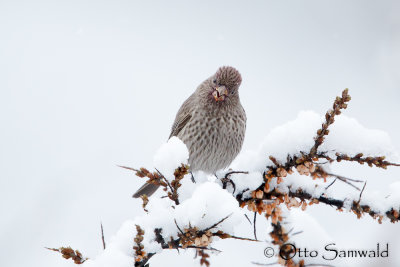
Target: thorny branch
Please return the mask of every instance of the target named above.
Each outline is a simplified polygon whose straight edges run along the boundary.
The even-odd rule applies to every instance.
[[[206,250],[221,252],[214,248],[210,247],[213,237],[218,237],[222,239],[230,238],[248,241],[257,241],[252,239],[234,236],[226,233],[220,230],[212,232],[211,230],[215,228],[224,221],[230,217],[230,214],[216,223],[202,230],[201,230],[194,226],[194,227],[189,224],[189,227],[182,229],[174,219],[174,221],[176,226],[178,230],[178,238],[166,241],[162,234],[162,229],[158,228],[154,230],[155,236],[155,241],[160,244],[161,248],[166,249],[179,249],[194,248],[201,251]],[[151,257],[155,255],[154,253],[147,254],[143,254],[142,251],[139,251],[139,256],[136,257],[135,267],[141,267],[145,266]],[[140,242],[144,239],[142,237],[144,233],[139,227],[138,233],[135,239],[136,245],[135,247],[136,255],[138,255],[137,249],[144,247]],[[204,262],[202,256],[199,263],[208,265]]]
[[[336,97],[336,98],[333,104],[333,109],[329,110],[325,115],[325,122],[323,123],[321,128],[317,131],[317,135],[314,139],[315,142],[313,147],[311,149],[309,154],[310,156],[314,156],[316,154],[319,147],[323,142],[326,135],[330,134],[329,133],[328,127],[332,124],[334,123],[335,119],[334,119],[336,115],[340,115],[341,113],[341,109],[345,109],[347,108],[347,104],[351,99],[351,98],[348,94],[348,89],[345,89],[342,93],[342,97]]]
[[[341,110],[347,108],[347,103],[351,98],[348,94],[348,90],[346,89],[342,92],[342,96],[336,98],[333,105],[333,109],[328,111],[325,116],[325,120],[314,139],[314,144],[309,152],[301,152],[300,156],[296,155],[288,155],[286,162],[281,163],[273,156],[269,157],[273,165],[267,167],[263,174],[264,182],[255,190],[251,193],[251,197],[247,198],[243,198],[243,192],[235,196],[243,209],[246,205],[249,210],[261,214],[265,214],[266,218],[271,217],[271,222],[273,229],[271,236],[275,244],[279,245],[281,251],[285,251],[283,244],[287,241],[287,237],[281,225],[282,219],[280,205],[285,204],[289,210],[292,207],[301,207],[304,211],[308,205],[323,203],[331,206],[335,206],[340,211],[345,208],[349,208],[360,218],[365,212],[374,218],[378,218],[380,224],[384,216],[388,218],[393,222],[398,222],[400,218],[399,211],[392,208],[383,214],[374,210],[369,206],[364,204],[360,204],[362,193],[365,188],[365,184],[361,191],[359,200],[349,204],[344,200],[329,198],[322,195],[316,199],[310,194],[300,189],[295,191],[290,188],[288,193],[279,192],[278,188],[270,188],[271,180],[276,178],[276,183],[280,184],[287,175],[293,173],[295,168],[300,175],[305,175],[310,176],[314,179],[321,178],[325,181],[328,176],[334,177],[354,187],[358,188],[350,182],[361,182],[361,181],[344,177],[326,172],[319,162],[321,159],[326,160],[331,163],[333,162],[350,161],[386,169],[389,166],[400,166],[400,164],[385,161],[385,157],[381,156],[371,157],[366,157],[361,153],[354,156],[349,156],[343,153],[336,153],[334,158],[330,157],[325,151],[317,151],[325,138],[329,133],[329,126],[333,124],[335,120],[335,116],[341,114]],[[304,261],[295,262],[292,260],[285,260],[278,256],[278,262],[282,265],[290,267],[299,267],[304,266]],[[333,184],[332,182],[327,188]]]
[[[262,213],[271,214],[271,213],[277,205],[284,204],[290,209],[292,207],[300,207],[304,210],[310,205],[322,203],[335,207],[341,211],[344,209],[348,208],[356,214],[360,219],[365,212],[380,223],[385,215],[392,223],[400,221],[399,211],[392,208],[384,212],[383,216],[379,211],[375,211],[368,205],[364,204],[360,204],[360,201],[353,201],[348,207],[346,200],[335,199],[322,196],[315,198],[310,194],[301,190],[291,191],[288,194],[280,192],[275,189],[267,193],[264,193],[262,198],[256,200],[252,198],[243,201],[241,205],[243,207],[247,206],[249,210],[255,211],[260,214]],[[265,200],[273,200],[274,202],[266,204]]]
[[[288,246],[286,245],[288,241],[290,236],[289,235],[290,233],[286,231],[286,230],[282,225],[280,221],[279,221],[275,223],[271,223],[273,229],[270,233],[271,239],[272,237],[272,243],[279,246],[279,253],[280,257],[278,257],[278,263],[285,266],[292,267],[304,267],[304,260],[300,260],[297,264],[292,258],[293,254],[296,253],[293,246]]]
[[[85,262],[89,258],[84,258],[81,253],[77,250],[74,250],[70,247],[61,247],[57,249],[55,248],[47,248],[46,246],[46,249],[58,252],[63,255],[61,256],[66,259],[71,259],[73,260],[75,264],[81,264]]]
[[[133,248],[135,252],[136,257],[135,258],[135,267],[137,262],[147,261],[148,257],[146,252],[144,251],[144,247],[142,243],[141,242],[143,241],[144,237],[144,232],[139,225],[136,225],[136,229],[137,233],[135,238],[134,239],[135,245]]]
[[[236,198],[241,208],[246,208],[256,214],[263,214],[267,219],[271,218],[272,230],[270,234],[273,244],[278,245],[282,255],[290,257],[292,247],[284,246],[290,237],[297,233],[292,234],[283,227],[283,219],[281,205],[286,205],[288,209],[299,206],[303,210],[310,205],[322,203],[335,207],[340,211],[344,209],[351,209],[359,218],[365,213],[376,219],[381,223],[385,215],[392,222],[398,222],[400,218],[399,211],[393,208],[384,212],[377,211],[367,205],[362,203],[361,199],[366,183],[362,189],[358,201],[343,200],[327,197],[323,194],[316,198],[302,189],[294,190],[290,187],[286,194],[270,186],[274,178],[279,185],[288,174],[292,174],[295,170],[301,175],[309,176],[315,179],[322,179],[326,182],[327,177],[335,177],[334,181],[325,188],[327,189],[338,179],[358,189],[353,183],[361,181],[330,173],[323,168],[321,161],[335,162],[348,161],[386,169],[389,166],[400,166],[400,164],[389,162],[382,156],[366,157],[361,153],[351,156],[339,152],[333,157],[324,151],[318,151],[329,133],[329,126],[335,122],[335,116],[341,114],[342,110],[347,108],[347,104],[351,99],[346,88],[340,97],[335,98],[332,109],[325,114],[325,121],[318,130],[314,139],[314,144],[309,151],[302,152],[298,155],[288,155],[285,162],[279,162],[274,156],[268,156],[273,165],[267,166],[263,174],[264,182],[255,190],[251,192],[250,197],[244,197],[244,191],[236,194]],[[155,239],[162,249],[181,249],[192,248],[196,249],[199,256],[201,265],[210,266],[209,256],[204,250],[219,251],[210,246],[213,237],[238,239],[249,241],[258,241],[254,239],[233,236],[220,230],[212,231],[230,216],[230,214],[208,228],[201,230],[189,223],[189,227],[182,229],[175,220],[178,238],[167,240],[162,234],[162,228],[154,229]],[[180,205],[178,190],[181,180],[189,170],[189,166],[183,164],[174,173],[174,180],[170,183],[161,172],[151,172],[144,168],[136,169],[123,166],[119,167],[134,171],[137,176],[149,178],[146,182],[162,186],[164,191],[168,191],[167,195],[176,205]],[[137,224],[137,234],[134,239],[135,267],[149,267],[148,260],[156,254],[146,252],[142,243],[144,232]],[[52,249],[61,253],[64,258],[72,258],[75,263],[79,264],[85,261],[79,251],[69,248]],[[303,267],[312,265],[305,265],[304,260],[296,262],[292,259],[286,260],[279,256],[277,263],[289,267]],[[233,185],[235,195],[236,188],[229,176],[238,173],[247,173],[240,171],[231,171],[226,174],[222,181],[224,190],[229,182]],[[144,210],[149,200],[147,196],[143,196],[143,206]],[[256,217],[254,217],[254,235],[256,239]]]
[[[167,192],[167,196],[174,201],[176,205],[179,205],[179,197],[178,190],[181,185],[180,181],[182,180],[184,176],[188,173],[189,166],[183,164],[175,170],[174,175],[175,178],[170,182],[168,180],[161,172],[156,169],[156,172],[151,172],[145,168],[136,169],[131,167],[123,166],[118,165],[119,167],[130,170],[135,171],[135,175],[141,178],[146,177],[150,179],[145,182],[157,185],[163,187],[163,190]],[[147,196],[142,196],[143,204],[144,209],[148,202]]]

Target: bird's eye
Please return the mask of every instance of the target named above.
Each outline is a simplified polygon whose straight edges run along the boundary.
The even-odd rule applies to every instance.
[[[215,78],[213,81],[213,82],[215,85],[217,81],[216,80]]]

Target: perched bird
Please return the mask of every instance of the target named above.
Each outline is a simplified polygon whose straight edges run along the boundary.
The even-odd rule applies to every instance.
[[[179,109],[172,127],[170,137],[176,136],[184,142],[189,151],[189,163],[191,171],[201,170],[208,173],[213,173],[228,166],[234,159],[240,151],[243,143],[246,126],[246,114],[240,102],[238,90],[242,80],[240,73],[234,67],[224,66],[218,69],[216,73],[199,85],[195,92],[185,101]],[[158,186],[153,184],[145,183],[132,197],[139,197],[144,194],[150,196],[157,190]]]

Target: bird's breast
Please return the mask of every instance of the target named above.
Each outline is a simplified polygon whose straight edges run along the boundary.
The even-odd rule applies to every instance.
[[[218,170],[227,167],[239,153],[243,143],[245,130],[245,118],[238,113],[233,112],[229,113],[225,112],[216,113],[211,113],[196,111],[193,115],[191,120],[185,127],[179,137],[187,145],[189,152],[189,163],[192,170],[202,170],[210,173],[214,173]]]

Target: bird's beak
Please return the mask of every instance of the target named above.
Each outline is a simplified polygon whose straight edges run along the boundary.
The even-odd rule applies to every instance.
[[[225,86],[218,86],[214,91],[212,94],[213,95],[216,102],[221,101],[222,101],[226,98],[224,97],[227,96],[228,92]]]

